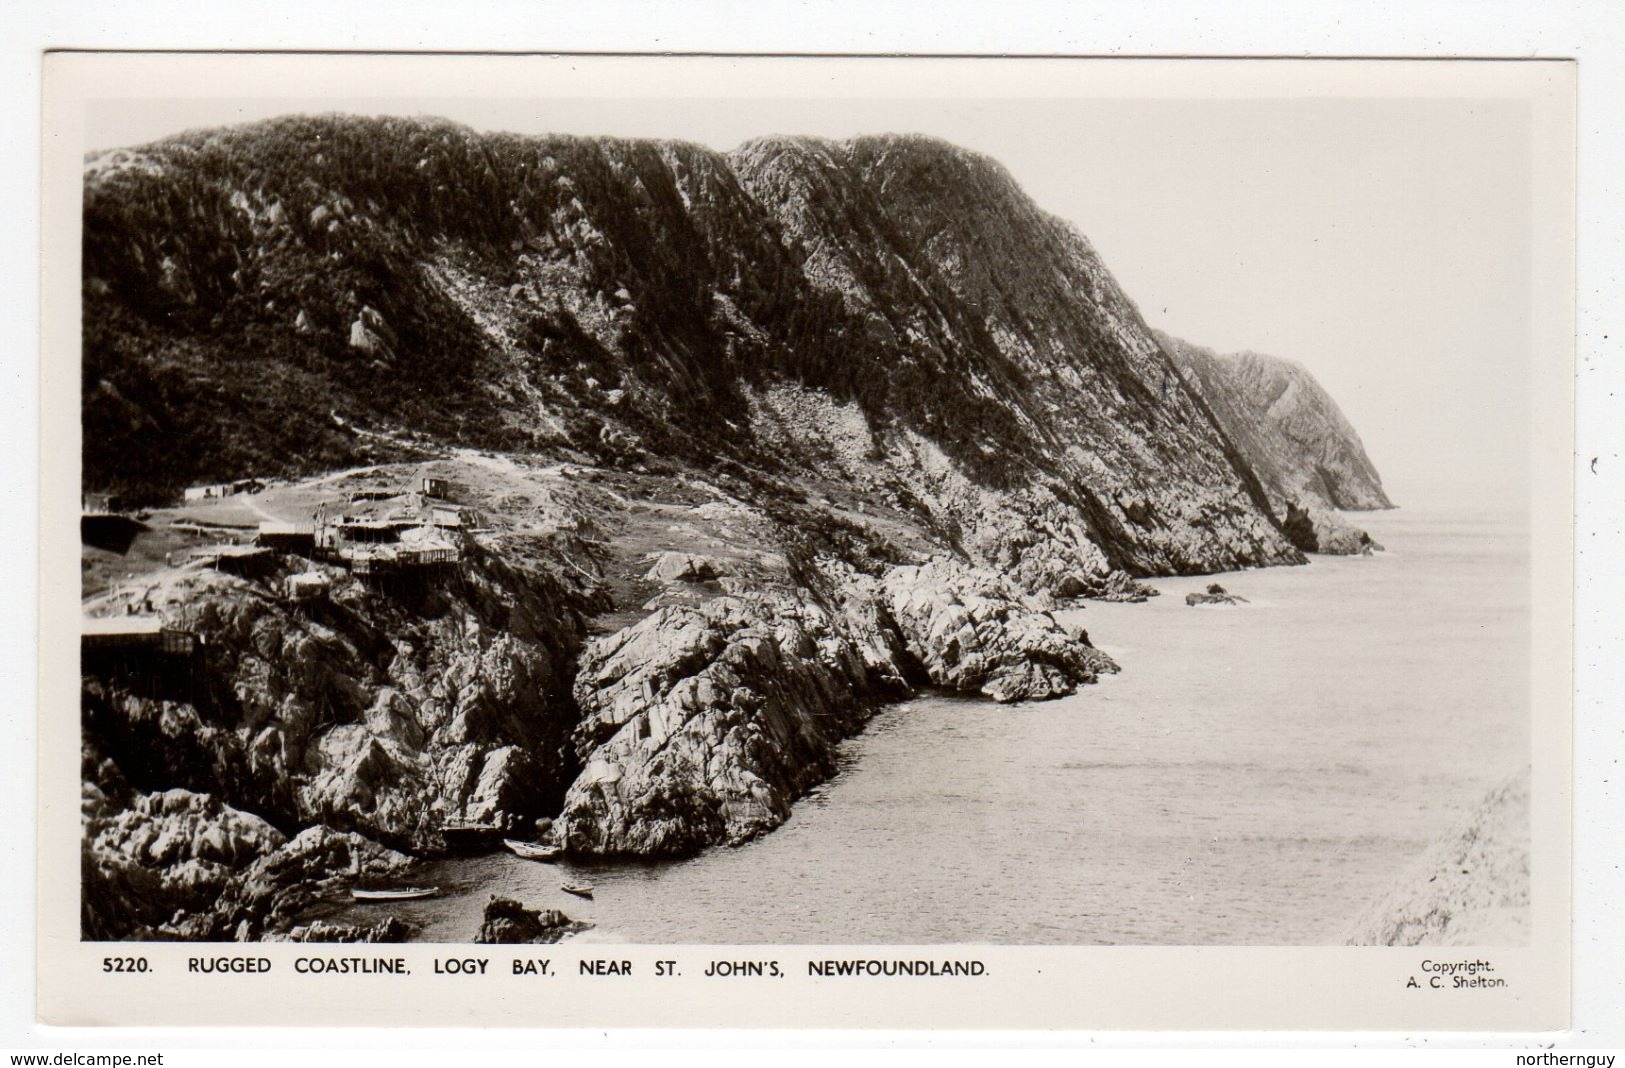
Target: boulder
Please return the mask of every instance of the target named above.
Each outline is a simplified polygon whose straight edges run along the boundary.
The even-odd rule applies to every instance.
[[[237,930],[239,940],[255,939],[290,927],[294,918],[310,906],[322,891],[357,880],[395,875],[416,862],[414,858],[381,845],[361,835],[319,825],[309,827],[271,853],[262,857],[233,879],[210,912],[207,926],[193,926],[192,937],[209,937],[206,928]]]
[[[669,551],[660,555],[645,575],[646,580],[666,582],[700,582],[718,578],[723,572],[714,560],[704,556],[673,551]]]
[[[413,926],[398,918],[391,916],[370,925],[349,924],[320,921],[292,928],[286,934],[274,939],[303,943],[402,943],[408,941],[414,932]]]
[[[1207,587],[1205,592],[1187,594],[1185,600],[1186,606],[1213,605],[1231,605],[1248,603],[1246,599],[1228,592],[1220,583],[1210,583]]]
[[[1002,703],[1051,698],[1073,693],[1079,684],[1095,682],[1100,674],[1119,670],[1110,657],[1066,632],[1046,609],[988,570],[969,567],[947,558],[937,558],[924,565],[893,568],[883,579],[878,591],[907,645],[933,683],[968,692],[979,692]]]
[[[90,819],[85,825],[82,864],[84,887],[81,907],[83,935],[88,938],[113,939],[149,934],[179,916],[209,911],[229,884],[243,871],[284,845],[285,837],[264,819],[229,807],[210,795],[179,789],[137,796],[133,805],[106,817]]]
[[[463,818],[481,823],[504,826],[518,825],[520,813],[536,810],[542,803],[537,786],[546,779],[542,770],[524,747],[506,746],[485,753],[475,785],[462,809]]]
[[[592,924],[573,920],[560,911],[553,909],[530,910],[517,901],[493,896],[485,908],[480,929],[473,942],[480,944],[510,944],[555,943],[568,936],[591,928]]]
[[[903,675],[901,664],[880,675],[868,667],[877,649],[862,650],[831,612],[781,593],[718,597],[702,605],[665,607],[630,627],[586,646],[574,690],[583,715],[574,738],[584,769],[569,790],[555,827],[559,840],[574,854],[682,855],[712,844],[743,842],[784,822],[793,799],[834,771],[836,745],[862,723],[882,697],[899,695],[887,682]]]
[[[1315,504],[1292,501],[1287,503],[1282,530],[1300,551],[1340,555],[1366,555],[1383,549],[1365,531],[1351,525],[1339,514]]]

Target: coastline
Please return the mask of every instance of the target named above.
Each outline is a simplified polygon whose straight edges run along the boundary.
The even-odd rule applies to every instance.
[[[1067,628],[1085,625],[1126,670],[1061,700],[998,705],[983,698],[931,691],[885,708],[839,747],[839,772],[798,799],[783,826],[738,848],[713,848],[682,861],[568,863],[556,872],[498,855],[442,865],[462,897],[419,906],[427,940],[455,940],[474,927],[487,893],[496,892],[596,922],[591,942],[889,943],[1323,945],[1342,943],[1352,917],[1370,910],[1457,820],[1464,798],[1484,795],[1486,772],[1516,750],[1514,680],[1472,668],[1473,680],[1440,693],[1423,687],[1447,665],[1474,665],[1517,635],[1478,631],[1478,621],[1498,617],[1499,586],[1482,581],[1509,566],[1486,546],[1476,513],[1447,526],[1409,509],[1389,514],[1378,534],[1397,551],[1368,557],[1317,557],[1309,567],[1232,572],[1219,578],[1249,604],[1188,608],[1179,594],[1206,584],[1208,576],[1158,580],[1164,595],[1142,604],[1094,603],[1056,615]],[[559,880],[580,876],[599,888],[596,901],[577,910],[556,896]],[[1394,606],[1451,603],[1440,632],[1398,625],[1435,616]],[[1446,566],[1462,540],[1479,547],[1468,565]]]

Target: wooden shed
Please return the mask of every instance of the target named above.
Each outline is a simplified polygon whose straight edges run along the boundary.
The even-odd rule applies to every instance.
[[[314,550],[316,541],[315,523],[310,521],[267,520],[260,522],[256,539],[258,545],[290,552],[309,552]]]
[[[167,628],[159,617],[151,615],[123,615],[125,616],[85,617],[81,623],[81,651],[104,653],[143,652],[165,655],[190,655],[196,647],[196,639],[190,632]]]

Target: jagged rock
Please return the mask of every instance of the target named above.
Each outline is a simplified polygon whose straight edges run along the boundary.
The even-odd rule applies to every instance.
[[[180,789],[142,796],[114,818],[87,824],[82,862],[82,929],[85,937],[98,939],[249,940],[273,933],[314,900],[316,893],[338,881],[397,872],[412,863],[412,858],[355,835],[312,826],[289,841],[263,820],[221,804],[213,798]]]
[[[473,941],[478,944],[508,944],[555,943],[568,936],[591,928],[592,924],[571,919],[562,912],[554,909],[531,910],[512,899],[493,897],[485,908],[480,930]]]
[[[580,664],[574,691],[583,716],[574,736],[584,771],[570,789],[555,829],[567,849],[584,854],[676,855],[719,842],[739,843],[782,823],[793,799],[832,771],[835,745],[861,723],[878,699],[905,693],[914,676],[1004,702],[1064,695],[1117,665],[993,574],[940,558],[924,566],[895,567],[881,580],[843,572],[839,604],[834,611],[785,592],[728,595],[697,605],[668,605],[621,632],[588,644]]]
[[[412,857],[383,846],[361,835],[318,825],[306,829],[277,849],[261,857],[230,882],[201,924],[194,925],[192,937],[208,937],[205,931],[243,928],[248,938],[262,937],[265,933],[289,927],[293,918],[311,903],[318,893],[332,884],[395,874],[415,863]]]
[[[1230,593],[1219,583],[1210,583],[1204,592],[1187,594],[1185,600],[1186,606],[1213,605],[1231,605],[1248,603],[1245,598]]]
[[[1102,588],[1084,594],[1090,599],[1109,602],[1126,603],[1143,603],[1151,597],[1158,596],[1160,592],[1152,586],[1136,580],[1125,572],[1115,570],[1107,576]]]
[[[652,581],[673,582],[701,582],[716,578],[723,573],[715,561],[705,556],[673,551],[661,554],[644,577]]]
[[[741,842],[778,825],[788,816],[791,800],[833,772],[835,746],[864,720],[886,691],[868,669],[864,654],[825,609],[775,594],[720,597],[699,606],[670,606],[615,634],[586,646],[574,690],[583,714],[575,738],[585,768],[569,791],[555,829],[570,851],[589,854],[680,855],[717,842]],[[901,678],[902,666],[894,666],[889,677]]]
[[[1283,530],[1291,541],[1305,552],[1345,555],[1369,554],[1382,549],[1366,532],[1352,526],[1335,513],[1317,505],[1287,502]]]
[[[941,557],[925,565],[893,568],[879,587],[890,614],[933,682],[960,690],[982,693],[1000,702],[1057,697],[1074,692],[1078,684],[1095,681],[1101,672],[1116,672],[1117,666],[1107,655],[1067,634],[1048,612],[1023,598],[1008,582],[984,570],[968,568]]]
[[[351,583],[334,588],[335,610],[314,615],[264,594],[254,582],[210,571],[180,574],[155,596],[154,607],[168,625],[204,638],[205,657],[171,694],[133,693],[108,680],[89,678],[84,687],[88,737],[99,740],[99,752],[153,780],[181,783],[292,827],[326,823],[410,848],[433,849],[442,816],[500,809],[520,820],[545,815],[563,791],[568,770],[537,754],[555,753],[566,743],[572,716],[560,698],[581,629],[556,578],[486,559],[466,563],[456,582],[433,594],[426,611],[368,593]],[[467,766],[453,775],[455,759]]]
[[[300,811],[312,819],[338,825],[360,824],[392,840],[407,841],[429,834],[427,807],[423,799],[435,792],[421,760],[398,743],[373,734],[364,723],[337,726],[316,738],[307,758],[307,767],[314,773],[298,790]]]
[[[82,926],[86,938],[121,938],[161,927],[176,915],[207,911],[237,874],[284,845],[283,835],[262,818],[233,809],[210,796],[179,789],[137,796],[132,806],[110,816],[89,820],[84,828]]]
[[[320,921],[294,927],[283,935],[267,940],[281,940],[300,943],[403,943],[409,941],[414,929],[412,925],[392,916],[369,925],[335,923]]]
[[[561,756],[573,718],[562,683],[580,635],[580,621],[556,578],[489,558],[475,558],[444,588],[419,590],[420,601],[375,595],[351,581],[336,585],[327,605],[315,610],[266,593],[280,587],[210,571],[176,571],[146,595],[167,626],[202,639],[196,657],[144,680],[91,670],[82,686],[84,726],[85,930],[170,938],[259,937],[292,917],[317,886],[348,873],[352,861],[382,848],[370,839],[421,851],[437,849],[444,817],[472,814],[517,823],[553,813],[574,768]],[[207,798],[186,803],[143,799],[131,782],[183,785],[181,796]],[[148,845],[181,840],[199,826],[191,852],[154,859]],[[271,829],[272,824],[303,832],[290,843],[238,834],[243,826]],[[407,863],[406,853],[389,853],[389,864]]]
[[[377,358],[393,360],[396,341],[395,333],[377,310],[364,305],[350,327],[348,342],[350,347]]]
[[[522,813],[535,811],[543,803],[537,785],[546,780],[546,771],[538,766],[527,750],[517,746],[506,746],[485,754],[479,776],[463,808],[462,817],[477,822],[501,826],[518,825]]]

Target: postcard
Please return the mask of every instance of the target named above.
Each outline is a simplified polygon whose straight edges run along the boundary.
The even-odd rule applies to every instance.
[[[1534,62],[62,53],[46,57],[39,1013],[48,1023],[1184,1029],[1544,1030],[1569,1024],[1574,65]]]

